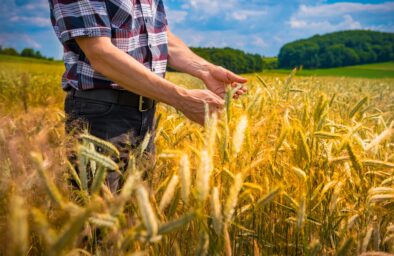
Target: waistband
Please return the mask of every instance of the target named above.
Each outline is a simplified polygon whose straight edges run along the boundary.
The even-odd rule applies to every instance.
[[[154,105],[155,101],[149,98],[144,97],[128,91],[124,90],[104,89],[80,90],[70,89],[72,90],[67,91],[68,95],[77,98],[87,99],[105,102],[115,104],[134,107],[138,107],[140,112],[144,112],[150,110]]]

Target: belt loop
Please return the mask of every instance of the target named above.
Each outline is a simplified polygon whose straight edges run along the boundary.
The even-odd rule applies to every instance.
[[[75,95],[75,91],[77,91],[73,88],[71,88],[67,93],[69,98],[72,100],[74,100],[75,96],[73,95]]]

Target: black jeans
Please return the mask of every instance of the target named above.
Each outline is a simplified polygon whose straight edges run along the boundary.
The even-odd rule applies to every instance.
[[[121,172],[127,168],[130,152],[138,146],[144,138],[148,131],[152,136],[145,152],[148,157],[154,161],[155,147],[153,142],[154,138],[155,117],[155,105],[149,111],[141,112],[135,107],[127,106],[109,103],[98,100],[91,100],[75,97],[70,94],[66,96],[64,108],[66,115],[66,124],[65,122],[66,133],[70,135],[77,135],[87,129],[90,134],[110,142],[116,146],[120,153],[120,160]],[[119,189],[120,183],[120,176],[115,172],[108,172],[106,183],[114,194]],[[72,163],[75,163],[75,155],[71,154],[69,158]]]

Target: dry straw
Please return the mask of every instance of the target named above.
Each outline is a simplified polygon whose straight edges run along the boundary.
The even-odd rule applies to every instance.
[[[201,202],[205,201],[206,197],[207,198],[210,186],[210,178],[213,167],[212,166],[212,159],[207,150],[202,150],[200,156],[200,165],[197,172],[196,181],[196,186],[198,194],[197,199]]]
[[[10,203],[9,207],[10,213],[8,221],[11,241],[8,241],[9,248],[8,255],[27,255],[28,249],[28,242],[29,244],[28,235],[28,224],[27,217],[28,213],[25,207],[25,203],[23,198],[17,195],[13,195],[10,199]]]
[[[212,190],[211,201],[211,214],[213,221],[213,225],[215,232],[219,235],[221,234],[222,230],[223,220],[222,222],[221,203],[219,197],[219,191],[218,187],[214,187]]]
[[[144,186],[140,185],[136,188],[136,196],[141,216],[148,233],[149,238],[150,237],[154,237],[157,235],[158,231],[158,224],[152,207],[150,203],[148,193]]]
[[[185,154],[183,154],[180,160],[179,175],[181,179],[181,186],[182,200],[186,203],[190,202],[189,201],[190,189],[191,185],[190,166],[189,159],[187,155]]]
[[[224,214],[225,222],[228,223],[231,221],[238,201],[238,195],[242,187],[243,181],[242,175],[243,174],[239,173],[235,175],[234,182],[230,189],[229,195],[226,201],[224,210]]]
[[[238,122],[235,132],[233,136],[233,150],[236,156],[239,152],[240,152],[244,141],[245,133],[246,129],[248,125],[248,120],[246,115],[243,115]]]
[[[166,207],[170,204],[172,199],[173,199],[176,188],[179,181],[179,176],[177,175],[173,175],[161,199],[159,206],[160,210],[164,211]]]

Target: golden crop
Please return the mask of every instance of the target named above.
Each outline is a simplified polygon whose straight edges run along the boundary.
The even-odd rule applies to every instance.
[[[159,106],[156,142],[158,150],[155,163],[144,160],[144,142],[130,157],[129,169],[123,174],[124,186],[118,194],[113,195],[103,181],[109,171],[119,171],[114,159],[120,154],[113,146],[89,135],[83,135],[81,145],[77,146],[81,165],[94,162],[94,176],[90,186],[86,167],[78,174],[65,159],[65,147],[73,144],[63,133],[62,94],[58,85],[61,71],[57,66],[38,66],[14,63],[2,65],[0,76],[1,117],[0,123],[0,250],[9,255],[175,255],[383,255],[394,252],[394,80],[368,80],[337,78],[297,78],[293,72],[289,77],[258,76],[250,74],[249,93],[238,101],[232,101],[232,91],[227,92],[225,110],[218,116],[210,117],[203,128],[186,120],[180,113],[164,105]],[[201,86],[194,80],[181,74],[169,74],[170,79],[191,87]],[[75,178],[79,189],[73,190],[67,187],[67,175]],[[102,153],[95,152],[94,143],[104,149]]]

